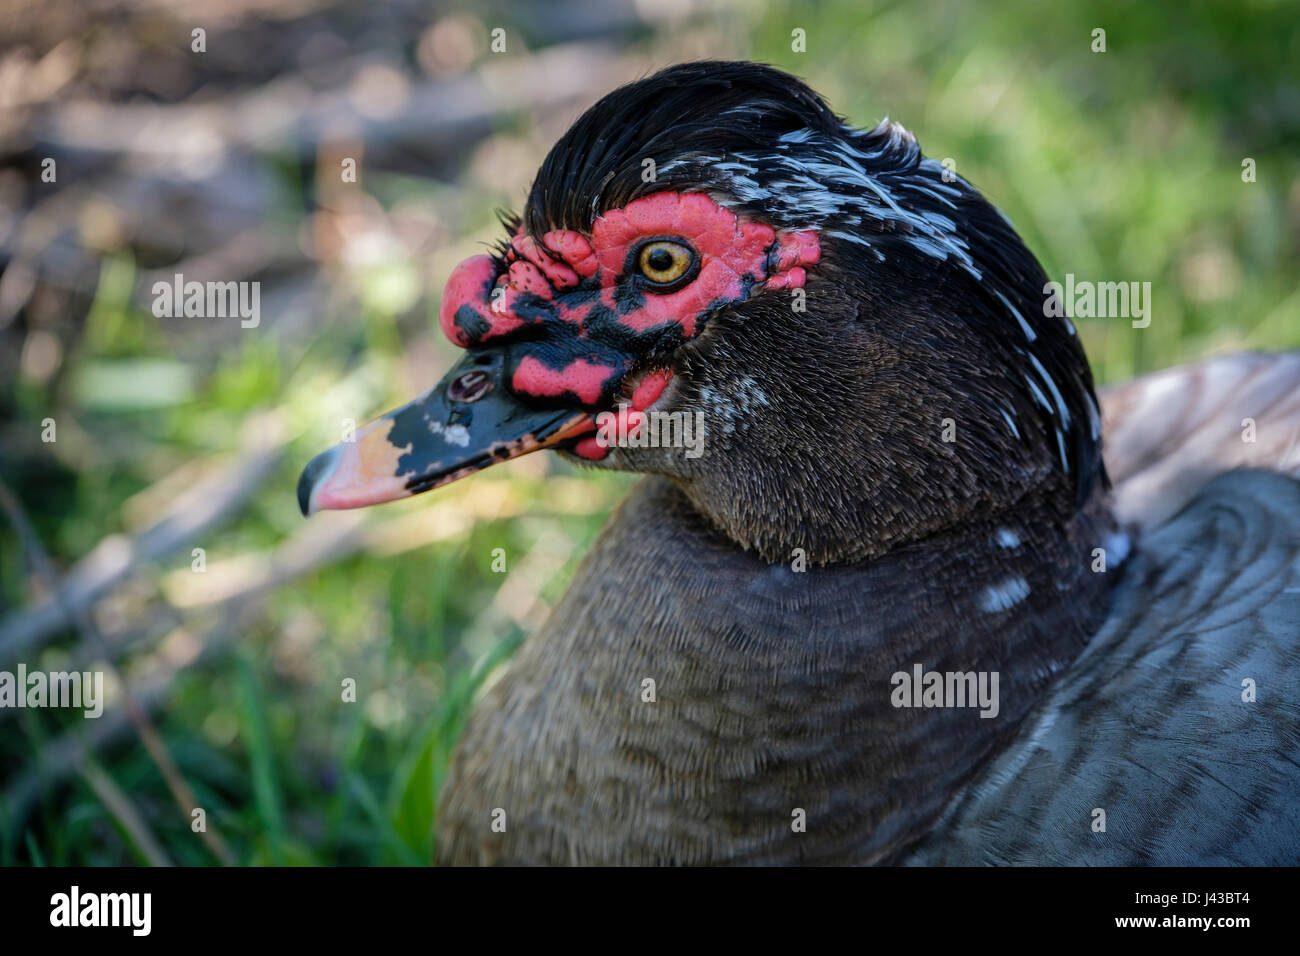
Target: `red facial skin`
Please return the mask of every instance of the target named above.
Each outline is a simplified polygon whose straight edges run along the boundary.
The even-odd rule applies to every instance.
[[[807,267],[819,261],[820,247],[816,231],[778,232],[768,225],[743,220],[702,193],[660,192],[608,211],[593,223],[589,237],[572,230],[552,230],[539,243],[521,230],[512,238],[502,271],[499,259],[478,255],[460,264],[448,280],[439,314],[444,333],[459,346],[497,345],[507,347],[510,388],[521,398],[575,404],[593,410],[610,406],[625,375],[649,356],[662,356],[701,331],[701,320],[717,307],[744,300],[760,291],[804,287]],[[638,275],[629,257],[640,241],[650,238],[678,240],[690,245],[698,256],[698,272],[688,284],[672,292],[658,293]],[[666,369],[646,375],[635,390],[630,415],[640,416],[667,386],[669,375]],[[603,457],[610,449],[594,447],[594,437],[581,441],[576,450],[585,457]]]
[[[607,366],[593,363],[581,358],[577,359],[562,369],[556,370],[548,367],[532,355],[526,355],[520,361],[511,382],[512,388],[516,393],[537,396],[550,396],[568,393],[576,395],[584,404],[591,405],[599,401],[606,381],[611,371]]]

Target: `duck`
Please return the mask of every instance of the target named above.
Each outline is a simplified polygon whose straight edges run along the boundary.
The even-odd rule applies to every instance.
[[[429,491],[515,457],[546,449],[588,466],[643,475],[600,533],[562,599],[477,703],[453,756],[437,808],[435,863],[455,865],[671,865],[1272,864],[1300,862],[1300,495],[1294,451],[1300,431],[1300,362],[1295,354],[1234,356],[1140,380],[1100,399],[1077,330],[1015,227],[963,177],[922,153],[915,136],[893,121],[856,129],[796,76],[757,63],[706,61],[675,65],[612,91],[584,113],[552,148],[500,243],[452,270],[439,307],[440,328],[465,354],[436,386],[308,463],[297,487],[302,513],[368,506]],[[1261,441],[1242,441],[1237,420],[1252,416]]]

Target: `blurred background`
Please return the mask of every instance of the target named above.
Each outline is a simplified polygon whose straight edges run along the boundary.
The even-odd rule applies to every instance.
[[[634,479],[578,470],[549,455],[531,455],[435,493],[373,510],[299,517],[294,483],[309,457],[340,440],[346,419],[363,422],[431,386],[456,357],[437,329],[438,296],[452,265],[500,237],[495,210],[518,207],[544,153],[582,109],[619,84],[681,59],[751,57],[800,74],[858,126],[892,116],[1009,215],[1052,277],[1152,282],[1152,325],[1082,320],[1078,328],[1103,384],[1212,353],[1300,346],[1300,12],[1294,2],[775,2],[656,0],[347,3],[322,0],[2,0],[0,21],[0,670],[104,670],[109,701],[98,720],[74,710],[0,709],[0,864],[425,864],[444,766],[474,697],[553,604],[606,515]],[[187,280],[260,281],[262,320],[154,317],[152,284],[180,272]],[[345,678],[356,680],[356,703],[340,700]],[[357,182],[339,176],[346,158],[356,159]],[[192,809],[202,807],[207,831],[194,833]],[[1244,159],[1254,160],[1256,182],[1242,182]],[[805,30],[806,52],[793,50],[793,30]]]

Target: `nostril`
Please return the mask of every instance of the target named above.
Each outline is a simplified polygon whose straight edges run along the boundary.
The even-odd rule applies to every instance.
[[[450,400],[467,404],[477,401],[489,392],[493,386],[491,378],[483,371],[471,369],[456,377],[450,384],[447,391],[447,395]]]

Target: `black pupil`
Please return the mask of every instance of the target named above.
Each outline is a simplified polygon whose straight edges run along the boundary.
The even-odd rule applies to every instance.
[[[674,264],[674,258],[671,253],[667,250],[661,248],[652,251],[647,260],[647,265],[652,271],[659,272],[664,272],[669,270]]]

